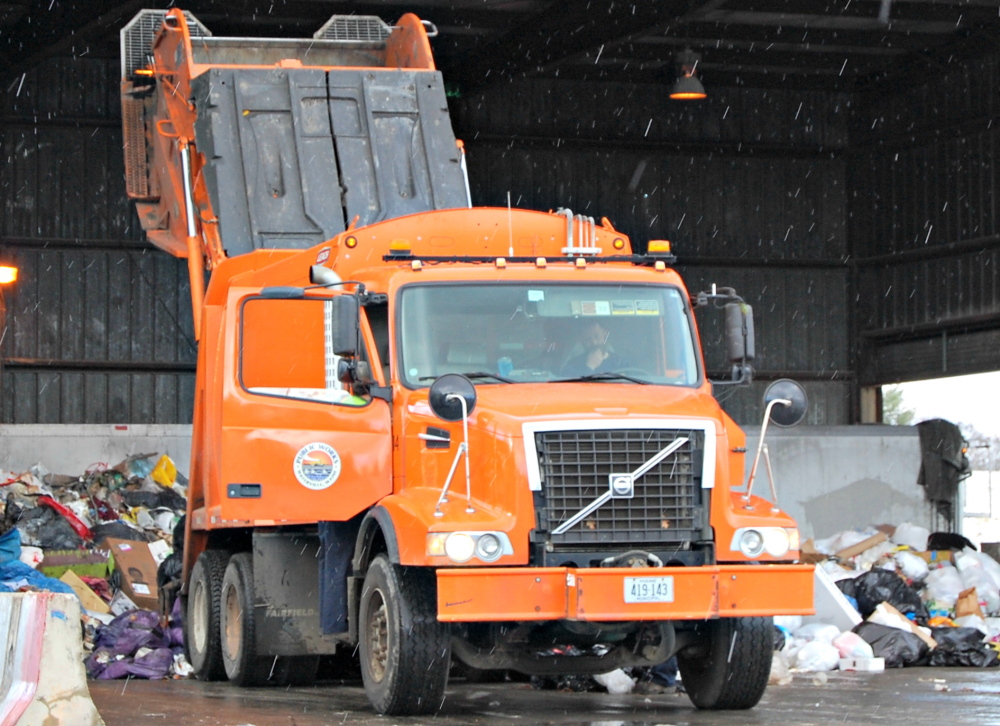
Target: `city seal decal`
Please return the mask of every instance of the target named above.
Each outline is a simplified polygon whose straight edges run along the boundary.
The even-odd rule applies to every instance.
[[[334,484],[338,478],[341,471],[341,459],[336,450],[327,444],[318,442],[308,444],[302,447],[295,456],[293,468],[297,480],[306,488],[317,491],[323,490]]]

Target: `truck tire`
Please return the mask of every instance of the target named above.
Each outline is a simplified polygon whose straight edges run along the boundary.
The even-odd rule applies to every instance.
[[[678,652],[677,657],[683,685],[694,705],[701,709],[732,710],[753,708],[760,700],[767,686],[773,653],[773,622],[771,617],[744,617],[740,618],[723,618],[705,623],[703,641]]]
[[[362,677],[367,696],[378,713],[390,715],[416,715],[437,713],[442,703],[450,664],[450,634],[448,625],[437,621],[435,581],[432,569],[392,565],[384,554],[374,558],[366,573],[360,601],[359,644]]]
[[[225,679],[226,673],[222,661],[220,619],[220,598],[223,579],[230,553],[220,550],[206,550],[197,559],[192,569],[183,625],[186,651],[195,675],[199,680],[214,681]]]
[[[256,649],[252,553],[242,552],[232,556],[225,571],[220,592],[220,613],[221,657],[227,678],[237,686],[250,687],[260,685],[267,680],[275,659],[257,657]]]

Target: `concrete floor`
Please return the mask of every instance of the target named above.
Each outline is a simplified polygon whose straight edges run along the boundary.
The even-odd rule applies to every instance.
[[[877,674],[830,673],[825,684],[815,684],[816,676],[798,675],[791,685],[770,687],[757,709],[739,712],[704,712],[694,709],[684,694],[670,694],[613,696],[607,694],[540,691],[521,683],[480,685],[454,681],[448,688],[442,710],[436,717],[400,718],[375,716],[359,683],[308,688],[243,690],[221,683],[204,683],[196,681],[90,681],[92,697],[108,726],[151,724],[223,726],[338,726],[342,724],[432,724],[436,726],[534,724],[583,724],[590,726],[721,724],[769,724],[822,726],[828,724],[894,724],[944,726],[1000,724],[1000,670],[910,668]]]

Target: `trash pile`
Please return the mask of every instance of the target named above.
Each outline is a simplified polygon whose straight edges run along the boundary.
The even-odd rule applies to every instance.
[[[847,531],[819,541],[802,543],[803,560],[817,564],[817,589],[825,582],[834,584],[833,595],[806,625],[801,617],[774,618],[782,637],[775,655],[770,682],[778,684],[790,683],[792,672],[816,673],[838,669],[872,671],[909,666],[952,666],[995,667],[1000,665],[1000,564],[963,537],[950,533],[930,533],[927,529],[907,523],[896,527],[883,525],[863,531]]]
[[[181,677],[189,675],[192,667],[184,660],[179,604],[175,596],[180,567],[179,555],[173,554],[175,536],[182,538],[187,481],[167,455],[154,454],[133,455],[115,466],[95,465],[79,477],[53,474],[39,463],[22,473],[0,471],[0,592],[44,590],[78,595],[82,607],[87,673],[94,678],[142,677],[147,678]]]

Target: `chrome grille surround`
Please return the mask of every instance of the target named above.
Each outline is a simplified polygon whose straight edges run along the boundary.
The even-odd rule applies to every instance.
[[[702,420],[657,420],[615,422],[597,421],[524,425],[532,489],[538,490],[538,531],[547,533],[551,545],[626,545],[630,546],[687,543],[698,537],[707,523],[708,493],[703,490],[714,485],[715,423]],[[560,535],[550,533],[608,491],[609,475],[636,471],[653,457],[678,439],[688,439],[680,448],[636,479],[633,498],[612,498]]]

